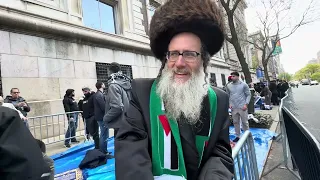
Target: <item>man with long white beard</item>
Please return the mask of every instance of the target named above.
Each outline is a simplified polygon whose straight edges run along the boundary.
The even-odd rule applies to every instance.
[[[212,56],[220,50],[223,44],[224,38],[223,17],[213,0],[169,0],[156,10],[150,25],[150,48],[157,59],[161,60],[162,64],[159,75],[156,79],[136,79],[132,81],[132,99],[128,110],[115,140],[115,152],[116,180],[123,180],[135,179],[148,180],[159,179],[218,180],[231,180],[233,176],[233,162],[229,140],[229,131],[228,110],[229,104],[228,95],[221,90],[211,87],[208,83],[206,70]]]

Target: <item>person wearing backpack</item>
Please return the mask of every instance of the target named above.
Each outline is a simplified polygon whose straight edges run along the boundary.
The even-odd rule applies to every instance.
[[[108,91],[106,96],[106,100],[105,113],[103,120],[107,125],[109,128],[113,128],[114,130],[114,134],[115,138],[120,126],[120,121],[122,121],[124,117],[124,115],[128,108],[131,97],[130,93],[132,88],[131,85],[131,79],[124,74],[120,71],[120,66],[117,62],[113,62],[109,68],[109,70],[111,74],[108,81]]]

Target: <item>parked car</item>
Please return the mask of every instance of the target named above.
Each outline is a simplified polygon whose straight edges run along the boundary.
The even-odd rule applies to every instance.
[[[318,85],[320,83],[318,81],[314,80],[315,81],[311,81],[310,84],[311,85]]]
[[[302,79],[301,82],[302,85],[310,85],[310,83],[309,79]]]

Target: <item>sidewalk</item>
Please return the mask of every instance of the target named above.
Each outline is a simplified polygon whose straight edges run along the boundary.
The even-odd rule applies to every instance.
[[[269,141],[272,142],[272,143],[268,157],[266,161],[267,161],[264,168],[263,174],[271,169],[275,166],[282,162],[284,160],[283,156],[282,139],[277,142],[278,141]],[[294,175],[292,175],[286,168],[285,169],[283,164],[271,172],[267,175],[262,177],[261,180],[294,180],[296,179]],[[275,132],[279,134],[280,132],[279,120],[278,111],[278,107],[277,107],[270,111],[257,111],[257,113],[266,114],[270,114],[274,120],[274,122],[270,129],[270,130]],[[292,168],[291,161],[289,167]]]

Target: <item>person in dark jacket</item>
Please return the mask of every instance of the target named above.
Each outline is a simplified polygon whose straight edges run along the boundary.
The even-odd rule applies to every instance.
[[[83,111],[82,115],[84,119],[86,126],[86,130],[88,134],[90,134],[93,138],[95,146],[95,149],[99,149],[99,129],[97,121],[95,120],[94,111],[94,105],[93,100],[95,93],[96,92],[91,91],[90,88],[86,87],[82,89],[84,95],[84,99],[80,102],[79,103],[79,107],[80,111]]]
[[[28,129],[29,127],[29,125],[27,119],[27,113],[30,112],[30,108],[29,106],[23,97],[20,96],[20,92],[18,88],[12,88],[10,91],[11,96],[6,96],[5,100],[4,98],[4,103],[9,103],[13,104],[16,109],[21,112],[24,117],[24,123]]]
[[[281,94],[281,98],[285,97],[286,93],[286,92],[289,88],[289,83],[285,80],[284,80],[280,88]]]
[[[68,128],[65,135],[65,147],[70,148],[70,140],[74,143],[79,143],[75,136],[78,123],[78,115],[79,113],[74,111],[79,111],[78,104],[74,98],[75,95],[74,90],[75,89],[67,89],[63,101],[64,110],[65,110],[68,121]]]
[[[271,101],[273,105],[279,105],[278,94],[277,85],[275,81],[271,81],[269,86],[269,90],[272,92]]]
[[[120,71],[120,66],[117,62],[113,62],[109,68],[109,71],[112,73],[108,81],[108,93],[106,97],[106,105],[105,114],[103,120],[107,123],[109,128],[113,128],[114,130],[114,136],[116,136],[119,129],[120,127],[121,129],[120,123],[123,119],[124,118],[124,114],[127,110],[129,106],[129,102],[131,98],[131,96],[130,92],[132,88],[131,87],[131,79],[129,78],[124,74]]]
[[[262,84],[261,87],[262,89],[260,95],[261,97],[265,97],[265,105],[269,105],[270,107],[271,103],[271,99],[272,93],[269,89],[268,86],[267,86],[264,84]]]
[[[0,106],[0,180],[49,180],[51,170],[44,160],[41,151],[36,142],[34,138],[30,132],[25,126],[19,115],[16,111],[9,108]]]
[[[207,81],[207,70],[211,57],[220,51],[224,43],[224,28],[223,15],[214,0],[168,0],[155,11],[150,24],[150,44],[151,50],[161,65],[158,77],[154,79],[136,79],[132,81],[132,85],[130,105],[125,114],[125,118],[119,124],[120,128],[115,139],[115,175],[117,180],[126,180],[175,179],[198,180],[232,180],[234,176],[234,166],[230,144],[229,129],[230,122],[228,113],[229,101],[228,95],[220,89],[210,86]]]
[[[100,129],[100,133],[99,142],[100,140],[99,146],[100,150],[104,153],[108,153],[107,148],[107,140],[109,137],[109,129],[106,123],[103,122],[103,117],[105,113],[105,99],[104,90],[105,86],[103,82],[97,82],[96,85],[97,91],[94,96],[93,100],[94,108],[94,117],[95,119],[98,123]]]

